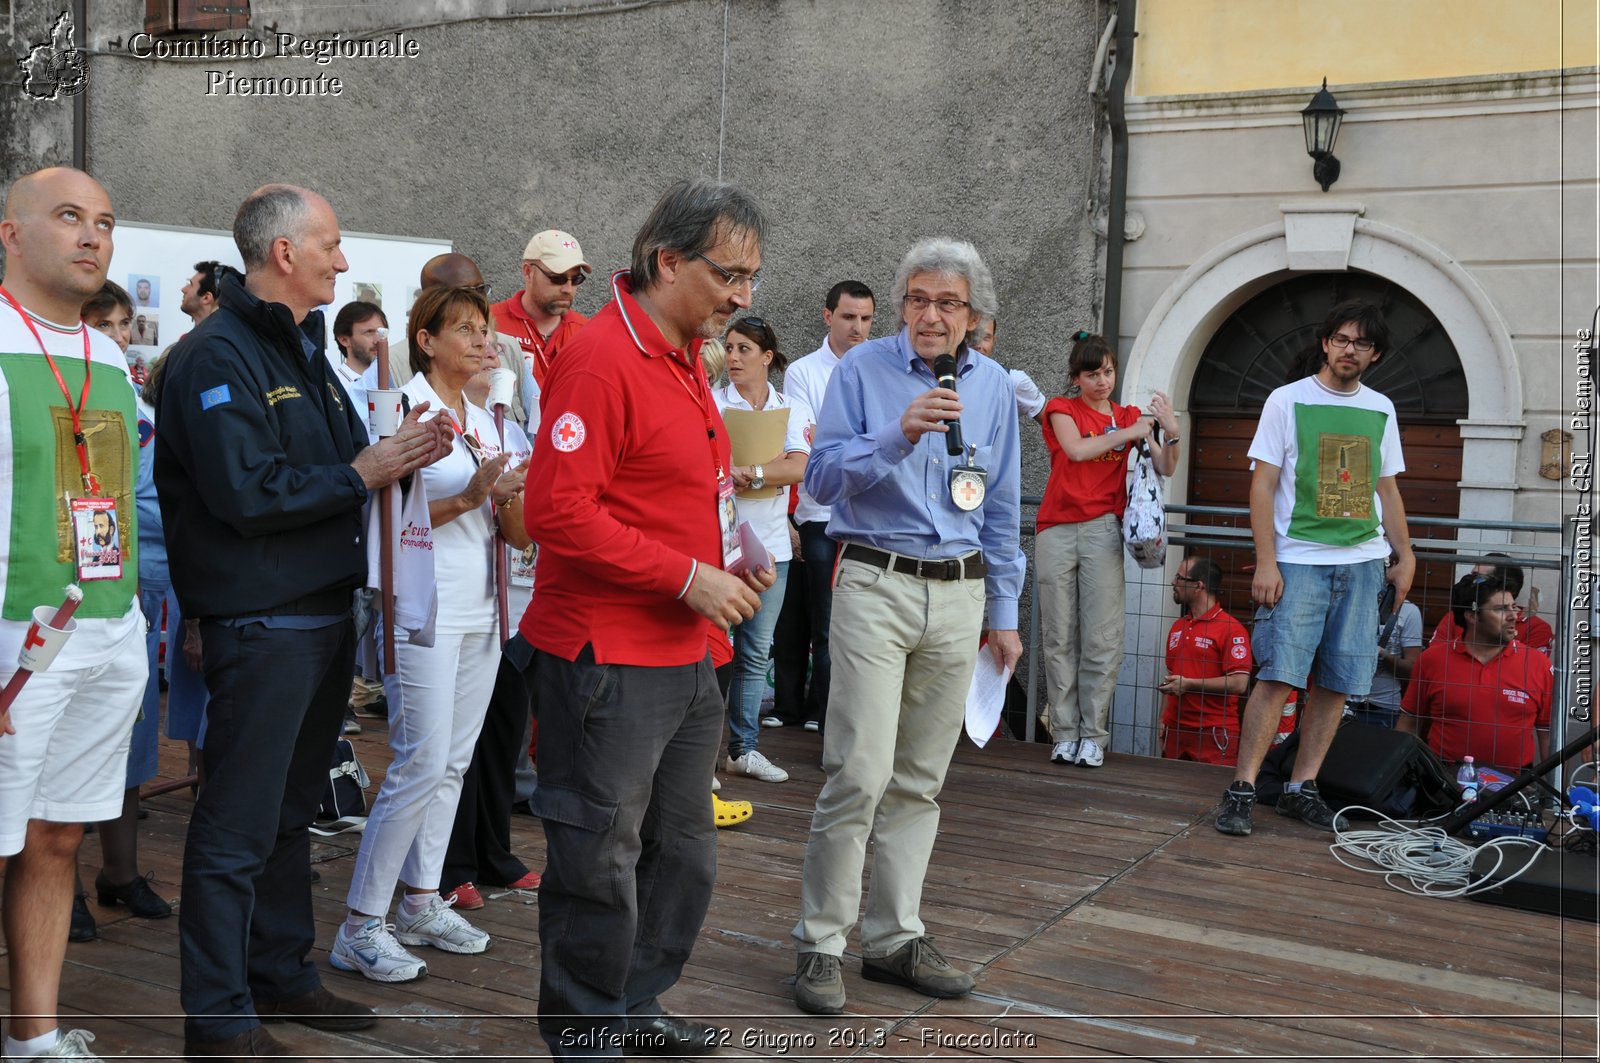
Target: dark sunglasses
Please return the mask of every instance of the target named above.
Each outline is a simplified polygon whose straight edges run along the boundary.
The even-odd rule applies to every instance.
[[[575,268],[568,274],[556,274],[544,268],[542,264],[535,261],[536,266],[552,284],[559,286],[570,283],[575,286],[583,284],[588,277],[581,268]]]

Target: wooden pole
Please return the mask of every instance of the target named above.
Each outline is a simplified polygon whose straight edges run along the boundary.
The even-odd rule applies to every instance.
[[[379,491],[380,519],[380,606],[382,617],[383,674],[390,677],[396,673],[394,623],[394,590],[393,521],[392,504],[394,484],[387,484]],[[389,390],[391,381],[387,342],[379,347],[377,362],[377,381],[379,390]]]

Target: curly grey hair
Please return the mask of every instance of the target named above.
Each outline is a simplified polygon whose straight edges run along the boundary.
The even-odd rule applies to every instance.
[[[997,317],[998,305],[992,274],[973,245],[969,242],[940,237],[923,239],[906,253],[896,272],[892,292],[893,304],[897,309],[901,307],[911,277],[925,273],[962,277],[968,281],[970,307],[981,319]]]

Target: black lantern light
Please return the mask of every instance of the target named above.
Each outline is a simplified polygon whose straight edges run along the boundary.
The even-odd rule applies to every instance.
[[[1314,160],[1313,175],[1325,193],[1340,175],[1340,161],[1332,154],[1345,111],[1341,109],[1327,87],[1327,81],[1324,77],[1322,87],[1301,112],[1307,152]]]

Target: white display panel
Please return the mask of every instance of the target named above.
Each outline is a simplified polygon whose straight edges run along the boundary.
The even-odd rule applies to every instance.
[[[196,262],[214,260],[241,270],[242,266],[231,232],[118,220],[114,233],[114,252],[107,278],[125,287],[135,302],[135,338],[127,353],[131,368],[141,357],[147,365],[194,325],[180,309],[181,289],[193,274]],[[381,304],[394,332],[403,333],[407,313],[415,297],[422,265],[431,258],[452,249],[448,240],[343,232],[341,248],[351,268],[337,279],[334,302],[324,309],[330,359],[335,361],[337,348],[330,334],[337,309],[358,296]],[[141,315],[144,319],[144,337],[138,335]],[[140,302],[146,290],[138,282],[147,281],[147,301]]]

